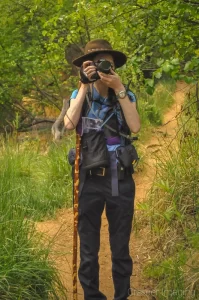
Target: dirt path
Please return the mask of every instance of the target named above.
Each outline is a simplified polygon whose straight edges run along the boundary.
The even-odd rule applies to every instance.
[[[165,114],[164,123],[173,120],[166,125],[158,128],[154,131],[151,139],[143,147],[143,151],[145,154],[145,160],[144,171],[134,174],[134,178],[136,183],[136,205],[144,200],[153,182],[156,171],[155,165],[156,161],[152,154],[165,149],[175,136],[176,132],[177,123],[175,118],[176,114],[180,111],[187,89],[186,85],[180,81],[177,85],[176,91],[173,96],[176,101],[169,111]],[[60,271],[61,276],[68,293],[68,299],[72,300],[72,245],[73,221],[73,216],[72,209],[58,211],[55,221],[51,220],[45,222],[41,222],[36,224],[38,231],[45,233],[50,240],[53,240],[52,245],[54,254],[52,258],[55,262],[57,267]],[[146,281],[142,275],[143,266],[148,259],[150,259],[150,249],[146,248],[146,240],[148,239],[143,228],[137,236],[135,233],[135,228],[132,234],[130,244],[130,249],[134,262],[134,269],[131,282],[132,290],[132,294],[129,299],[139,300],[154,299],[151,295],[151,281]],[[100,284],[102,292],[106,295],[108,300],[113,300],[113,287],[111,273],[111,260],[108,236],[108,225],[104,214],[102,218],[101,237],[101,245],[99,258],[100,268]],[[83,300],[83,293],[79,283],[78,284],[78,300]],[[139,212],[135,212],[135,217]]]

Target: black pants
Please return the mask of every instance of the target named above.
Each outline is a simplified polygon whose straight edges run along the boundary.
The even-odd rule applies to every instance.
[[[84,291],[84,299],[87,300],[107,299],[105,295],[99,291],[99,271],[98,254],[100,246],[100,238],[101,216],[105,206],[109,227],[109,234],[112,257],[112,273],[115,291],[114,300],[126,300],[128,296],[128,291],[130,287],[130,277],[132,273],[132,260],[129,254],[129,242],[132,225],[134,206],[135,185],[131,175],[126,176],[124,180],[119,181],[119,196],[115,197],[112,197],[111,192],[111,174],[108,174],[103,177],[95,175],[93,176],[87,176],[79,199],[79,221],[78,228],[80,240],[80,258],[79,279]]]

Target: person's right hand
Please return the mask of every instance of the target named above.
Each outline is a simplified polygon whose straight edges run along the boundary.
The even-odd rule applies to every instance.
[[[93,81],[92,77],[91,79],[92,75],[94,75],[96,72],[96,67],[93,63],[93,61],[85,61],[82,66],[82,70],[84,74],[89,80],[89,81]]]

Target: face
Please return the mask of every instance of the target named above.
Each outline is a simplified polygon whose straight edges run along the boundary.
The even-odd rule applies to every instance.
[[[102,53],[97,55],[96,55],[93,60],[94,62],[98,62],[100,59],[104,59],[110,62],[112,66],[113,71],[115,68],[115,66],[113,58],[110,54]]]

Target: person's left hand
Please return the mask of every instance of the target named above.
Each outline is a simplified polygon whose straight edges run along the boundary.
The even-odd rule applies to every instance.
[[[111,69],[110,72],[112,74],[106,74],[98,71],[98,73],[102,82],[106,85],[111,88],[116,92],[121,90],[125,88],[124,87],[118,74],[116,73]]]

